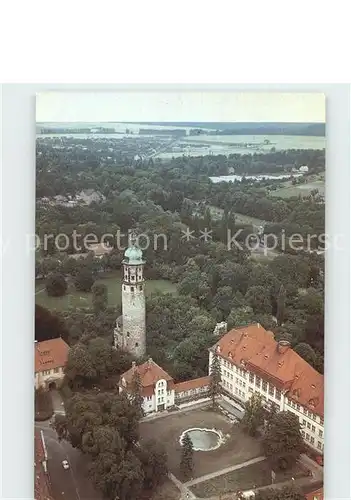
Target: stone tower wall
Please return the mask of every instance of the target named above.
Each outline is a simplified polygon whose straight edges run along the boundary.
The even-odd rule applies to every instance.
[[[123,326],[123,335],[125,348],[138,357],[144,356],[146,349],[146,313],[145,302],[144,283],[140,283],[133,285],[122,283],[122,304]]]

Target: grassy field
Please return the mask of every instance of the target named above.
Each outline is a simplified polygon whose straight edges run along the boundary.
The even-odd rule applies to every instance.
[[[201,498],[207,498],[213,496],[237,491],[238,490],[249,490],[271,484],[271,469],[267,461],[263,461],[231,472],[217,477],[205,482],[196,485],[190,488],[195,495]],[[293,477],[296,479],[307,475],[305,469],[304,471],[297,464],[292,470],[278,472],[276,475],[275,483],[287,481]]]
[[[319,193],[324,196],[325,194],[325,177],[323,173],[322,175],[318,176],[311,177],[310,181],[305,184],[297,185],[293,185],[290,180],[283,183],[283,187],[275,191],[271,191],[270,195],[274,197],[278,197],[287,198],[300,195],[304,196],[308,195],[310,191],[314,189],[318,189]]]
[[[236,212],[235,215],[238,222],[238,223],[245,224],[251,224],[254,226],[258,227],[262,225],[263,225],[264,220],[246,215],[242,214]],[[223,213],[223,209],[213,206],[208,207],[210,208],[211,214],[214,219],[219,219],[222,217]]]
[[[46,292],[45,288],[45,284],[42,282],[36,284],[35,300],[37,304],[49,309],[64,310],[71,308],[88,307],[92,306],[92,294],[84,292],[76,291],[73,286],[70,287],[67,294],[62,297],[49,297]],[[111,306],[121,304],[121,284],[120,273],[111,273],[108,278],[98,279],[95,283],[102,283],[106,285],[108,289],[108,304]],[[154,292],[158,291],[163,292],[176,293],[176,285],[166,280],[151,280],[146,282],[146,294],[147,296]]]
[[[233,424],[225,417],[221,414],[207,409],[195,409],[182,413],[175,412],[166,417],[149,421],[145,421],[140,424],[140,430],[142,439],[155,439],[165,445],[168,456],[168,461],[169,469],[176,477],[180,478],[180,473],[179,468],[181,447],[179,443],[179,439],[183,431],[193,427],[213,429],[220,431],[226,436],[226,440],[218,449],[207,452],[194,452],[194,464],[193,477],[196,478],[222,469],[230,466],[245,462],[262,454],[260,441],[249,436],[243,433],[238,425]]]

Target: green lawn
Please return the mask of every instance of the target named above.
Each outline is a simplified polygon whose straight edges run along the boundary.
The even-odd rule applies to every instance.
[[[36,283],[36,288],[35,299],[37,304],[49,309],[64,310],[71,308],[79,308],[90,307],[92,304],[92,294],[84,292],[76,291],[73,286],[70,287],[67,294],[62,297],[49,297],[46,292],[45,287],[45,282]],[[109,277],[97,280],[96,283],[102,283],[106,285],[108,289],[108,304],[112,306],[121,304],[121,284],[120,273],[112,273]],[[154,292],[159,291],[165,293],[176,293],[176,285],[166,280],[151,280],[146,282],[146,294],[147,296]]]
[[[315,180],[305,184],[297,185],[292,185],[291,181],[287,181],[282,188],[278,189],[275,191],[271,191],[270,195],[274,197],[288,198],[301,195],[306,197],[312,189],[317,189],[321,195],[325,195],[325,182],[322,180]]]
[[[228,473],[196,485],[190,488],[195,495],[201,498],[206,498],[220,494],[230,493],[239,490],[245,491],[271,484],[271,470],[267,460]],[[284,472],[282,471],[276,474],[275,483],[287,481],[293,477],[296,479],[307,475],[305,470],[296,465],[293,469]]]
[[[238,223],[243,224],[251,224],[254,226],[259,226],[263,225],[264,220],[254,217],[253,217],[235,212],[235,216]],[[224,210],[220,208],[213,206],[209,206],[211,213],[212,217],[215,219],[219,219],[222,217]]]

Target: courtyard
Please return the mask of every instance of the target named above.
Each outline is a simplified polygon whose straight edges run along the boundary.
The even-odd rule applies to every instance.
[[[169,469],[176,477],[180,478],[179,468],[181,447],[179,441],[181,434],[188,429],[195,428],[215,429],[223,434],[225,441],[219,448],[211,451],[202,451],[194,452],[194,466],[193,477],[197,478],[207,474],[213,473],[232,466],[246,462],[262,455],[260,441],[243,433],[238,424],[233,424],[222,414],[209,408],[202,408],[179,413],[173,413],[162,418],[142,422],[140,428],[142,440],[153,439],[164,444],[168,453]]]

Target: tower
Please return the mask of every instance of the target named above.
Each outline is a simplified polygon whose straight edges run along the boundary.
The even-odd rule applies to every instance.
[[[146,348],[146,325],[145,292],[144,269],[145,262],[143,259],[142,251],[133,242],[131,246],[126,249],[122,263],[123,267],[122,294],[122,316],[117,318],[116,325],[114,332],[114,346],[122,348],[132,353],[137,357],[141,357],[145,354]]]

